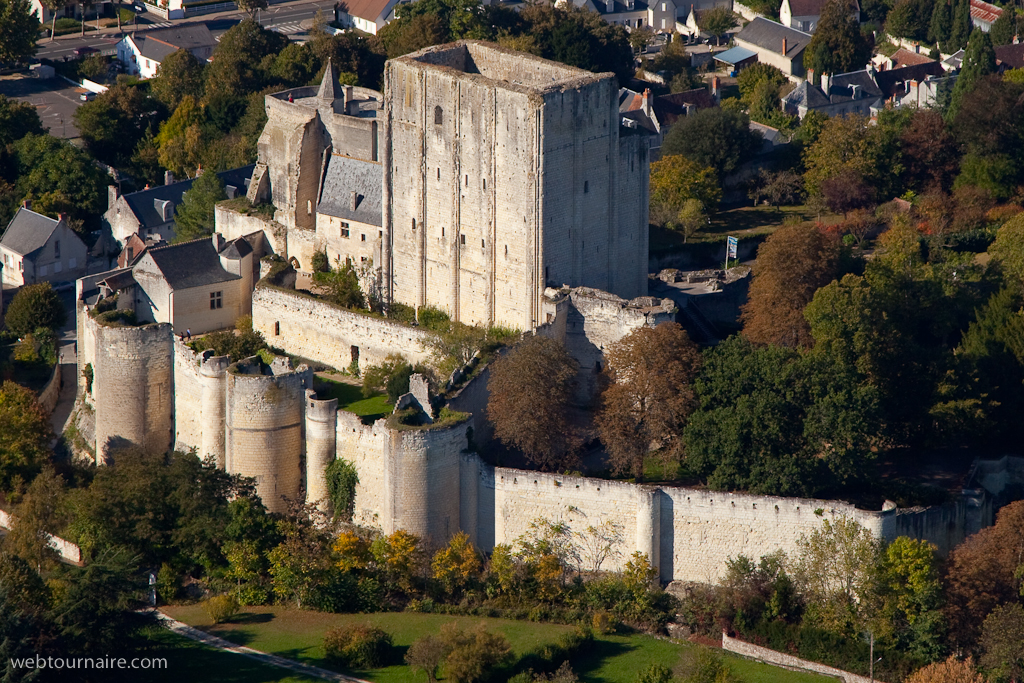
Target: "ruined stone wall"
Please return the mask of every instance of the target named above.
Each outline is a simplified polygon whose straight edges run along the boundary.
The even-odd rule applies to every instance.
[[[358,415],[338,409],[336,423],[336,456],[353,463],[359,476],[356,492],[355,508],[353,518],[355,524],[381,529],[384,508],[385,460],[390,447],[391,432],[385,425],[386,421],[382,419],[371,425],[364,425]]]
[[[287,229],[279,223],[272,221],[267,221],[256,215],[245,215],[219,204],[215,208],[215,219],[216,231],[223,235],[227,242],[240,237],[247,237],[256,233],[263,233],[265,247],[258,254],[254,246],[254,261],[257,261],[268,253],[280,254],[283,258],[288,256]]]
[[[352,347],[357,347],[360,367],[381,363],[388,354],[401,353],[412,363],[424,361],[430,356],[429,332],[381,318],[361,314],[338,308],[304,295],[266,286],[258,286],[253,295],[253,327],[262,333],[270,345],[286,349],[290,353],[321,362],[336,368],[347,368],[352,359]]]
[[[135,444],[153,452],[163,452],[172,445],[172,334],[169,324],[154,324],[137,327],[109,327],[98,324],[86,315],[85,324],[95,340],[94,366],[94,385],[103,388],[93,396],[96,416],[96,449],[98,461],[103,463],[109,446]]]
[[[268,121],[257,143],[259,162],[266,164],[271,191],[270,201],[276,207],[275,220],[287,228],[300,227],[314,227],[311,213],[307,215],[307,201],[315,202],[316,186],[319,180],[320,158],[325,144],[323,127],[316,109],[277,99],[269,94],[265,99]],[[315,89],[309,88],[308,96],[316,95]],[[310,191],[310,181],[314,186]]]
[[[289,261],[293,259],[298,262],[297,269],[312,273],[312,262],[313,254],[322,246],[318,241],[314,223],[313,229],[301,228],[294,228],[287,231],[287,253]]]
[[[327,486],[326,468],[336,457],[337,435],[337,399],[317,400],[313,391],[306,390],[306,440],[305,444],[306,462],[306,503],[318,505],[324,511],[330,511],[329,491]]]
[[[227,370],[226,404],[225,467],[228,472],[255,478],[258,493],[269,511],[282,513],[288,508],[284,497],[298,501],[303,475],[302,467],[305,389],[312,387],[312,372],[302,365],[294,371],[275,367],[276,374],[248,374],[257,363],[242,362],[233,365]]]

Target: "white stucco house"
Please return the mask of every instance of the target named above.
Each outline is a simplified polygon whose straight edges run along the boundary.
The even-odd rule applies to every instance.
[[[184,25],[160,30],[127,34],[117,45],[117,55],[128,73],[147,79],[156,77],[160,64],[167,57],[180,49],[188,50],[202,63],[208,61],[217,43],[205,23]]]
[[[828,0],[782,0],[780,11],[780,20],[782,24],[809,34],[813,34],[817,27],[823,8]],[[850,0],[850,7],[853,18],[858,21],[860,17],[860,8],[858,0]]]
[[[68,225],[64,215],[56,220],[23,206],[17,212],[0,239],[0,262],[3,266],[2,279],[4,286],[10,288],[50,281],[71,281],[86,275],[87,261],[87,246]]]

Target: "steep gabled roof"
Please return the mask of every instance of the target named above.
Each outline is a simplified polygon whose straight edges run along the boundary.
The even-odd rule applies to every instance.
[[[168,246],[152,248],[148,250],[146,255],[153,260],[172,290],[186,289],[240,279],[240,276],[226,271],[221,264],[220,258],[210,238],[199,239]]]
[[[783,102],[794,107],[801,106],[811,109],[826,106],[830,103],[829,99],[824,95],[819,87],[812,85],[807,81],[803,81],[783,98]]]
[[[349,0],[347,3],[348,7],[347,11],[349,15],[369,21],[374,22],[383,15],[390,12],[390,8],[397,4],[397,0]]]
[[[863,99],[872,97],[879,98],[884,96],[871,74],[864,70],[834,75],[830,80],[830,88],[827,94],[831,103],[840,103],[853,100],[856,92],[856,99]]]
[[[686,115],[688,105],[701,109],[715,107],[716,103],[714,98],[706,88],[698,88],[682,92],[659,96],[654,99],[653,106],[656,117],[662,126],[670,126],[682,116]]]
[[[905,84],[910,81],[924,81],[930,76],[941,76],[946,73],[939,62],[929,61],[925,63],[887,71],[878,72],[874,78],[883,95],[887,98],[891,97],[895,94],[905,92]]]
[[[811,35],[769,20],[762,17],[757,17],[749,23],[734,37],[738,40],[742,40],[757,46],[767,51],[782,55],[783,40],[786,40],[786,57],[794,58],[804,50],[811,39]]]
[[[995,53],[997,62],[1003,65],[1007,68],[1024,68],[1024,43],[1019,43],[995,47]]]
[[[43,247],[61,222],[25,208],[20,207],[0,240],[0,245],[13,252],[24,257],[30,255]]]
[[[1003,10],[995,5],[978,0],[970,0],[970,15],[972,19],[990,24],[995,22],[1002,14]]]
[[[892,69],[897,69],[909,66],[924,64],[931,62],[936,62],[926,55],[913,52],[905,48],[900,48],[889,58],[892,63]]]
[[[383,174],[381,164],[332,154],[329,160],[316,212],[336,217],[345,220],[378,226],[382,226],[382,194]],[[352,208],[352,192],[356,192],[356,208]]]
[[[166,57],[180,49],[190,50],[215,46],[216,42],[205,23],[187,24],[170,28],[134,34],[133,38],[138,46],[142,56],[161,63]]]
[[[123,196],[142,228],[151,228],[163,225],[167,223],[155,207],[154,200],[165,201],[170,201],[176,206],[180,205],[184,193],[190,189],[194,180],[186,180],[166,185],[162,185]],[[218,173],[219,177],[224,181],[225,185],[235,187],[239,194],[244,194],[246,190],[245,180],[251,177],[254,165],[247,166]]]

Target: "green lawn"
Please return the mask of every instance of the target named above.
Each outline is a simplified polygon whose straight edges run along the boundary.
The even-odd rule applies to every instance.
[[[167,669],[148,669],[136,679],[153,683],[179,683],[183,681],[202,681],[212,683],[322,683],[320,678],[309,678],[295,675],[279,667],[263,664],[244,656],[213,649],[173,633],[161,627],[154,627],[145,634],[151,645],[145,652],[139,652],[138,657],[165,658],[167,662]]]
[[[570,626],[485,618],[410,613],[332,614],[268,607],[251,607],[234,623],[214,626],[200,606],[176,606],[161,608],[170,616],[236,643],[314,665],[351,674],[378,683],[423,683],[424,675],[415,673],[403,664],[367,671],[352,671],[341,668],[323,659],[322,636],[329,628],[352,623],[363,623],[376,626],[390,633],[399,652],[398,660],[411,643],[423,635],[439,632],[442,625],[454,621],[468,629],[484,621],[490,630],[505,633],[517,655],[521,655],[539,645],[555,642],[562,633],[571,630]]]
[[[175,618],[236,643],[321,667],[346,672],[377,683],[423,683],[424,677],[405,666],[395,665],[371,671],[348,671],[324,661],[321,646],[323,634],[331,627],[352,623],[367,623],[381,628],[392,634],[396,646],[401,653],[416,639],[427,634],[438,633],[442,625],[454,621],[468,628],[482,621],[492,630],[504,633],[518,656],[539,646],[554,641],[571,626],[496,619],[410,613],[348,614],[329,614],[269,607],[251,607],[234,623],[214,626],[200,606],[166,606],[163,611]],[[656,662],[673,669],[679,665],[686,652],[697,645],[676,643],[646,635],[601,635],[592,649],[571,662],[581,681],[597,683],[633,683],[638,671]],[[833,679],[807,673],[790,671],[725,654],[728,664],[741,683],[825,683]],[[211,676],[197,680],[221,680]]]
[[[338,408],[363,417],[365,422],[372,422],[391,413],[394,406],[388,402],[386,394],[379,392],[369,398],[363,398],[361,387],[343,382],[336,381],[317,376],[314,385],[318,399],[338,398]]]

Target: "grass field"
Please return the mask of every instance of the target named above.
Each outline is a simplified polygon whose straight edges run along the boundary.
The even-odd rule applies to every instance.
[[[315,384],[318,399],[338,398],[338,409],[351,412],[364,418],[364,422],[371,422],[392,412],[393,406],[388,402],[386,394],[378,393],[368,398],[363,397],[361,387],[343,382],[331,380],[317,376]]]
[[[135,680],[151,683],[179,683],[183,681],[218,683],[319,683],[322,679],[297,676],[279,667],[262,664],[247,657],[210,648],[173,633],[161,627],[154,627],[145,634],[152,646],[144,652],[137,653],[139,657],[162,658],[167,659],[167,669],[148,669]]]
[[[236,623],[214,626],[200,606],[174,606],[163,608],[170,616],[239,644],[311,664],[356,675],[376,683],[422,683],[424,676],[404,666],[395,665],[371,671],[348,671],[324,661],[321,645],[323,634],[331,627],[352,623],[368,623],[392,633],[396,647],[402,652],[415,640],[423,635],[439,632],[442,625],[454,621],[468,628],[482,621],[492,630],[505,634],[517,655],[521,655],[541,645],[553,642],[571,626],[482,618],[409,613],[351,614],[329,614],[268,607],[248,608]],[[597,683],[633,683],[638,671],[656,662],[675,669],[696,645],[681,644],[640,634],[600,636],[594,648],[573,660],[572,665],[580,680]],[[727,655],[726,661],[741,683],[824,683],[832,679],[811,674],[790,671]],[[221,680],[209,677],[195,680]]]

